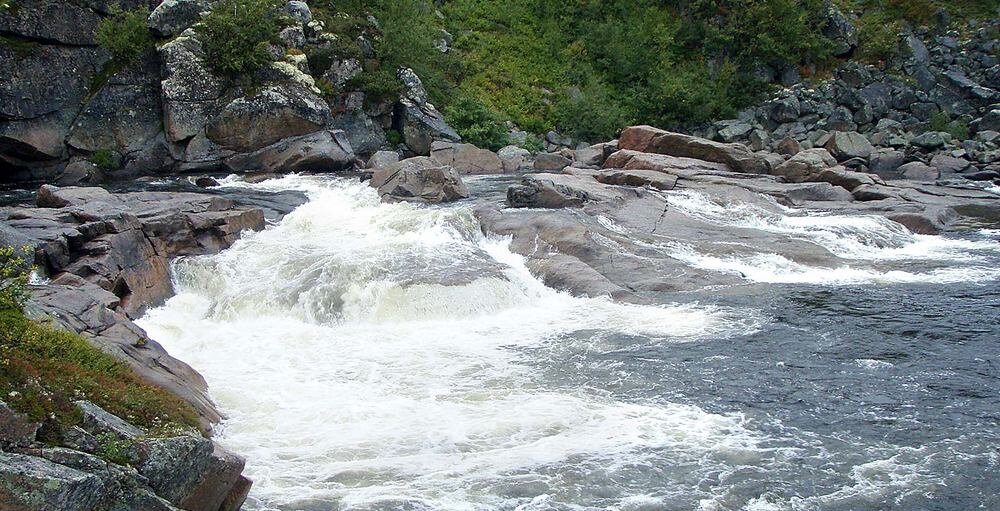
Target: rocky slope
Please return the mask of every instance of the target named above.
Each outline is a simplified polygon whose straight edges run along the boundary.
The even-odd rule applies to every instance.
[[[244,230],[259,230],[265,227],[265,215],[275,220],[303,202],[301,195],[229,194],[166,192],[111,193],[101,188],[56,187],[45,185],[37,191],[37,207],[20,206],[0,208],[2,245],[31,247],[37,270],[46,280],[33,286],[25,310],[27,315],[77,333],[98,348],[126,363],[144,381],[165,389],[187,402],[196,411],[201,428],[206,434],[222,417],[208,395],[205,380],[187,364],[174,358],[131,321],[145,309],[163,302],[173,293],[168,266],[173,257],[214,253],[231,245]],[[0,502],[15,509],[177,509],[214,511],[239,509],[252,483],[240,475],[244,460],[203,437],[191,434],[172,436],[153,435],[87,402],[78,402],[84,422],[55,446],[35,439],[39,427],[1,404]],[[95,455],[99,438],[112,435],[122,451],[119,463],[109,463]]]
[[[7,182],[51,182],[67,185],[176,172],[231,171],[329,171],[353,167],[357,156],[366,156],[387,145],[387,130],[402,134],[397,149],[406,154],[429,154],[432,139],[460,140],[429,101],[418,77],[407,68],[398,72],[405,91],[398,99],[366,101],[365,94],[345,88],[345,82],[360,71],[358,59],[334,59],[316,76],[301,48],[308,44],[321,49],[336,44],[336,35],[326,32],[322,21],[314,20],[306,2],[290,1],[285,5],[284,28],[268,49],[272,61],[252,77],[233,77],[216,72],[209,63],[195,24],[215,3],[209,0],[133,0],[119,4],[122,9],[153,8],[148,20],[149,29],[161,39],[137,61],[121,67],[94,39],[95,29],[110,13],[107,2],[46,0],[18,4],[0,15],[0,75],[7,77],[0,86],[0,180]],[[336,96],[324,95],[316,85],[319,78],[338,87]]]

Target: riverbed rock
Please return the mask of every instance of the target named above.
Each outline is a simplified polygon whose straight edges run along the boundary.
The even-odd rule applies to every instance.
[[[431,146],[431,157],[442,166],[450,166],[463,175],[499,174],[504,171],[503,164],[497,154],[487,149],[479,148],[471,144],[467,144],[444,141],[434,141]]]
[[[147,480],[149,485],[159,496],[188,511],[237,511],[240,505],[224,504],[228,501],[242,501],[245,497],[243,476],[241,475],[245,462],[242,458],[226,451],[212,441],[202,437],[189,435],[166,438],[150,438],[139,441],[132,449],[138,461],[136,468]]]
[[[759,174],[766,174],[771,170],[776,161],[762,154],[754,153],[741,144],[725,144],[683,134],[670,132],[649,126],[634,126],[624,129],[619,139],[619,148],[641,152],[663,154],[697,159],[726,164],[735,171]]]
[[[860,158],[865,159],[869,158],[874,150],[874,148],[868,139],[859,133],[855,132],[848,132],[836,131],[831,134],[829,139],[824,146],[835,159],[839,162],[847,161],[853,158]]]
[[[526,149],[513,145],[502,147],[496,154],[501,161],[504,172],[511,173],[519,171],[532,166],[533,162],[531,153]]]
[[[825,149],[809,149],[798,153],[774,169],[773,173],[783,177],[792,182],[803,182],[811,180],[817,176],[823,171],[837,164],[836,159]]]
[[[461,138],[456,131],[446,123],[441,113],[428,104],[421,106],[408,99],[404,99],[399,102],[399,108],[402,112],[400,116],[401,120],[401,132],[403,141],[407,148],[414,154],[426,156],[430,154],[432,143],[436,140],[440,140],[452,142],[460,142]]]
[[[559,171],[569,166],[573,161],[559,153],[541,153],[535,156],[533,164],[533,168],[538,171],[548,172]]]
[[[940,178],[940,173],[937,169],[919,161],[914,161],[901,166],[896,170],[902,178],[917,181],[921,181],[932,182]]]
[[[453,201],[469,197],[469,193],[458,172],[453,168],[441,165],[431,157],[413,157],[388,166],[376,169],[369,184],[376,189],[383,200],[393,202],[399,201],[433,203]]]

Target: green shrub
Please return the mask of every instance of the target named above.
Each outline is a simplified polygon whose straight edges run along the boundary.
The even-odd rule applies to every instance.
[[[17,248],[13,247],[0,247],[0,310],[20,310],[28,297],[27,286],[31,269],[30,257],[31,251],[30,247]]]
[[[402,141],[402,135],[398,130],[394,129],[389,129],[386,134],[387,143],[394,147],[399,145]]]
[[[113,150],[105,148],[102,148],[95,151],[89,156],[88,160],[102,170],[108,172],[118,170],[121,168],[121,160],[118,154]]]
[[[969,138],[970,130],[968,123],[961,119],[952,120],[949,114],[943,111],[938,111],[928,120],[928,126],[931,131],[943,132],[947,132],[954,138],[958,140],[966,140]]]
[[[134,443],[131,439],[120,439],[113,433],[107,432],[99,434],[96,438],[98,446],[95,454],[106,461],[122,466],[129,465],[132,461],[129,452]]]
[[[544,143],[538,137],[529,135],[521,145],[521,147],[533,153],[538,153],[544,151]]]
[[[334,98],[338,92],[336,86],[328,80],[323,78],[318,78],[315,82],[316,87],[320,90],[320,94],[323,98],[328,99]]]
[[[861,60],[871,63],[884,63],[890,61],[899,55],[900,49],[900,35],[903,29],[902,22],[892,19],[884,13],[875,11],[869,11],[858,20],[859,28],[858,32],[859,40],[858,52]]]
[[[267,46],[276,38],[280,26],[279,5],[278,0],[221,0],[215,4],[211,12],[202,18],[202,22],[196,28],[205,51],[208,63],[218,72],[232,76],[253,73],[271,61]]]
[[[502,121],[497,115],[476,98],[468,95],[462,95],[445,109],[444,115],[447,122],[456,129],[464,142],[495,151],[509,144],[509,134]]]
[[[146,24],[150,13],[149,8],[144,6],[128,11],[123,11],[115,5],[111,10],[111,17],[103,19],[98,26],[95,36],[98,45],[108,51],[114,60],[123,64],[137,61],[143,54],[153,46],[153,39]]]

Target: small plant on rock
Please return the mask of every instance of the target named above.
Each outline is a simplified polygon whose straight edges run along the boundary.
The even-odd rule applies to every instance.
[[[112,149],[102,148],[93,152],[89,157],[89,161],[95,165],[100,169],[107,172],[117,170],[121,168],[121,159]]]
[[[125,64],[137,61],[145,52],[153,46],[153,39],[146,24],[150,13],[148,7],[140,7],[126,12],[116,6],[111,9],[112,16],[101,21],[97,29],[95,36],[98,45],[108,51],[116,62],[120,64]]]
[[[30,247],[17,248],[9,247],[0,247],[0,310],[21,310],[28,296],[27,286],[31,270],[30,259],[31,251]]]

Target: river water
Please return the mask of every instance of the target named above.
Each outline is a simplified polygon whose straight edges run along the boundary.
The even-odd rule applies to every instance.
[[[219,255],[178,260],[173,267],[177,296],[138,322],[173,354],[202,372],[227,419],[217,433],[221,444],[246,456],[254,485],[245,510],[738,510],[999,509],[1000,495],[1000,231],[977,228],[947,237],[916,236],[880,218],[761,214],[751,209],[719,208],[710,198],[689,192],[670,193],[671,205],[720,226],[759,229],[818,244],[849,262],[838,268],[811,268],[763,252],[739,258],[702,253],[664,237],[659,248],[693,267],[742,275],[745,284],[666,295],[661,305],[632,305],[571,296],[545,287],[507,247],[507,240],[483,237],[471,212],[472,200],[443,207],[385,204],[364,184],[335,178],[290,176],[252,187],[306,190],[311,200],[263,232],[249,234]],[[496,201],[506,183],[477,177],[470,183],[477,195]]]

